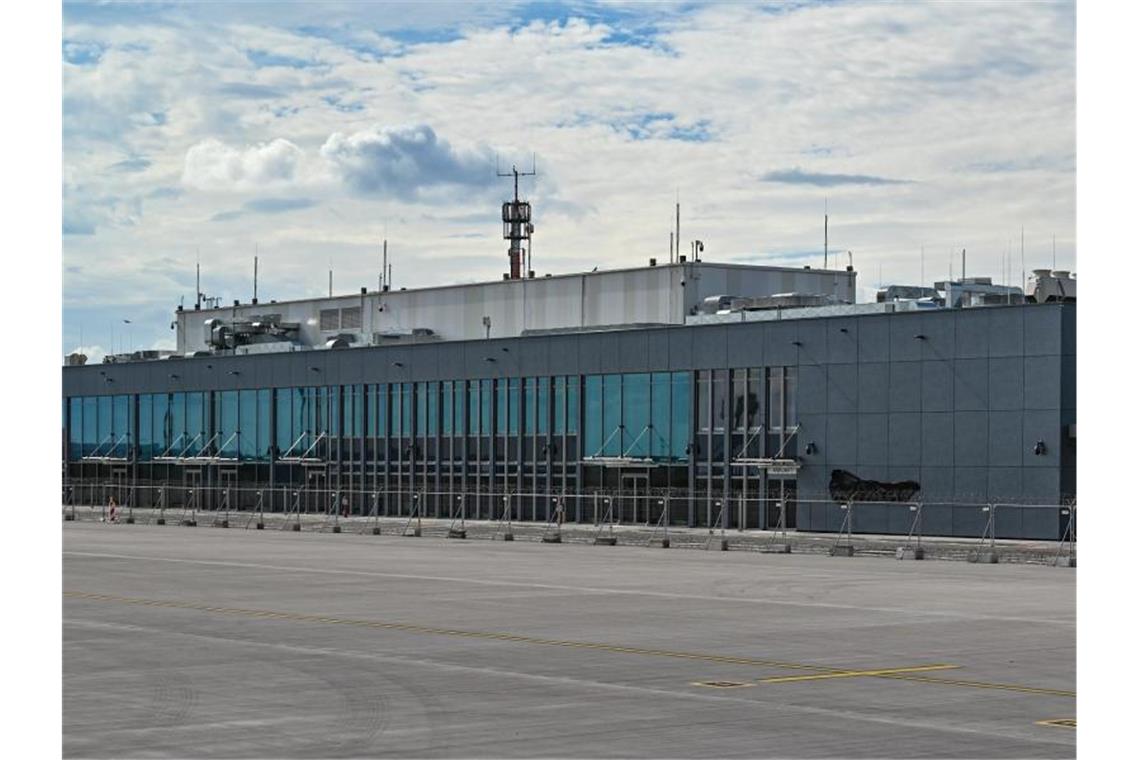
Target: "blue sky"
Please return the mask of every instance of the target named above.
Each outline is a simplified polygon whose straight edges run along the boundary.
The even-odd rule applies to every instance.
[[[1072,3],[441,3],[67,4],[63,5],[64,351],[81,347],[95,359],[111,346],[171,346],[170,315],[180,300],[193,301],[195,260],[201,260],[203,290],[226,300],[250,298],[254,250],[260,255],[259,295],[270,299],[323,293],[331,265],[336,291],[351,292],[376,282],[381,239],[388,237],[397,287],[499,278],[507,263],[497,210],[510,185],[495,177],[495,162],[528,164],[535,153],[540,176],[522,186],[535,205],[535,268],[541,273],[635,265],[666,256],[675,198],[682,199],[684,239],[701,238],[709,260],[821,266],[825,201],[833,250],[852,251],[865,299],[880,282],[942,278],[965,246],[971,273],[1003,279],[1010,250],[1014,282],[1020,278],[1019,229],[1025,228],[1026,268],[1051,265],[1055,236],[1058,268],[1075,269],[1075,21]]]

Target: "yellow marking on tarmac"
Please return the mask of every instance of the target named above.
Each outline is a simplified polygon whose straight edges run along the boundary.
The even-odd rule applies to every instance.
[[[1037,725],[1044,725],[1071,728],[1075,730],[1077,726],[1075,718],[1063,718],[1059,719],[1051,719],[1039,721],[1036,722]]]
[[[1068,697],[1076,697],[1075,691],[1008,684],[950,679],[945,678],[900,674],[894,675],[886,674],[878,677],[883,678],[971,688],[1001,690],[1023,693]]]
[[[249,617],[343,625],[413,633],[439,635],[631,654],[665,657],[715,663],[807,671],[817,674],[832,674],[843,678],[855,673],[869,677],[976,688],[1005,690],[1024,693],[1075,697],[1075,692],[1024,686],[949,679],[908,674],[910,668],[871,672],[807,664],[753,658],[635,647],[627,647],[601,643],[553,639],[498,632],[475,631],[402,623],[332,617],[290,612],[215,606],[201,603],[124,597],[107,594],[64,591],[63,595],[70,598],[216,613]]]
[[[899,673],[919,672],[956,669],[961,666],[948,664],[933,664],[928,665],[872,670],[855,670],[807,675],[783,676],[758,679],[762,683],[780,683],[841,678],[881,676]]]

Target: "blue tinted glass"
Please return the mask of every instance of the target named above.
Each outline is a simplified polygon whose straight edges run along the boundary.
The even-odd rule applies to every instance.
[[[155,444],[153,426],[153,397],[149,394],[141,394],[138,401],[139,405],[139,458],[144,461],[150,460],[154,454]]]
[[[620,433],[621,419],[621,375],[604,375],[603,380],[603,455],[608,456],[622,456],[622,437]]]
[[[553,396],[553,434],[558,435],[564,434],[565,429],[566,403],[566,377],[559,376],[552,379],[554,383]]]
[[[173,428],[173,422],[170,407],[170,398],[168,394],[155,394],[152,398],[152,416],[153,422],[154,456],[163,455],[172,446],[173,440],[172,434]]]
[[[512,436],[517,435],[519,431],[520,413],[520,381],[516,377],[508,380],[507,384],[508,390],[508,433]]]
[[[188,439],[186,421],[186,393],[173,393],[171,399],[171,428],[173,436],[171,444],[171,454],[176,455],[189,443]]]
[[[477,380],[468,382],[469,390],[468,396],[469,400],[469,434],[473,435],[477,435],[481,434],[480,419],[480,381]]]
[[[243,459],[254,459],[257,455],[257,390],[242,390],[239,394],[239,421],[238,430],[239,456]]]
[[[444,436],[451,436],[453,432],[454,387],[453,381],[446,381],[442,383],[442,427],[441,431]]]
[[[390,386],[387,384],[379,384],[377,388],[376,417],[376,424],[377,436],[382,437],[386,437],[389,433],[389,390]]]
[[[649,455],[651,434],[650,427],[650,377],[648,373],[627,374],[622,377],[623,397],[621,423],[623,427],[621,450],[621,455],[633,457],[645,457]]]
[[[543,434],[547,433],[549,425],[550,409],[550,378],[543,377],[537,379],[537,393],[536,406],[537,424],[535,431],[539,434]]]
[[[590,457],[602,455],[603,433],[603,413],[602,376],[586,376],[585,381],[585,422],[583,455]]]
[[[466,411],[467,407],[466,403],[466,389],[463,381],[456,381],[454,385],[455,415],[455,427],[454,431],[457,436],[463,435],[466,427]]]
[[[687,461],[689,457],[688,448],[690,437],[690,424],[692,409],[692,401],[691,374],[686,372],[672,373],[672,426],[670,440],[673,458],[682,461]]]
[[[219,454],[226,457],[236,457],[239,452],[239,443],[237,435],[239,431],[239,393],[235,391],[225,391],[215,394],[215,403],[220,398],[220,415],[218,419],[217,436],[216,444]]]
[[[651,383],[651,418],[650,455],[655,459],[667,459],[671,457],[671,450],[669,442],[671,421],[670,410],[670,395],[671,377],[669,373],[653,373]]]
[[[480,381],[481,416],[481,435],[490,435],[493,431],[493,420],[492,416],[494,385],[494,381],[490,379],[485,379]]]
[[[293,416],[292,409],[294,389],[286,388],[278,388],[276,392],[276,417],[275,444],[280,456],[288,451],[294,440],[292,421]]]
[[[567,379],[566,432],[569,434],[577,434],[579,426],[579,416],[580,412],[579,401],[580,390],[579,385],[579,377],[570,375]]]
[[[401,383],[401,403],[402,407],[401,428],[401,436],[410,436],[412,432],[412,405],[413,401],[412,392],[413,383]]]
[[[273,391],[267,389],[257,390],[257,417],[256,458],[262,461],[267,461],[269,457],[269,449],[272,444],[271,417]]]
[[[94,451],[100,440],[98,433],[97,397],[83,397],[83,417],[84,421],[83,426],[83,455],[89,455]]]
[[[79,459],[83,454],[83,440],[82,427],[83,399],[79,397],[72,397],[68,399],[69,409],[68,433],[69,437],[69,459]]]
[[[494,434],[501,435],[505,433],[507,429],[507,415],[508,411],[507,394],[508,385],[506,379],[498,379],[497,384],[496,417],[494,430]]]
[[[426,432],[428,436],[432,436],[436,435],[438,431],[439,409],[439,383],[433,381],[426,384],[427,403],[426,404]]]

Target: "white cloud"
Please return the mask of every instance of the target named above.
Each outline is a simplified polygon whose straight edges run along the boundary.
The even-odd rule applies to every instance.
[[[188,186],[203,190],[240,191],[272,188],[291,183],[296,178],[303,155],[300,148],[287,140],[278,138],[269,142],[241,148],[231,147],[216,139],[206,139],[192,146],[186,153],[182,182]]]
[[[353,192],[368,195],[392,196],[410,200],[423,188],[447,186],[485,187],[492,182],[493,153],[487,149],[464,151],[453,148],[446,140],[439,138],[429,124],[373,128],[346,135],[338,132],[331,135],[321,148],[321,155]]]

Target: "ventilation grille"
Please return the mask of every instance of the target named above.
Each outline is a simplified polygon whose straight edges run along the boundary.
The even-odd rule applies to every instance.
[[[362,313],[360,306],[340,309],[341,329],[346,330],[353,330],[362,328]]]
[[[331,331],[340,329],[340,313],[338,309],[322,309],[320,312],[320,331]]]

